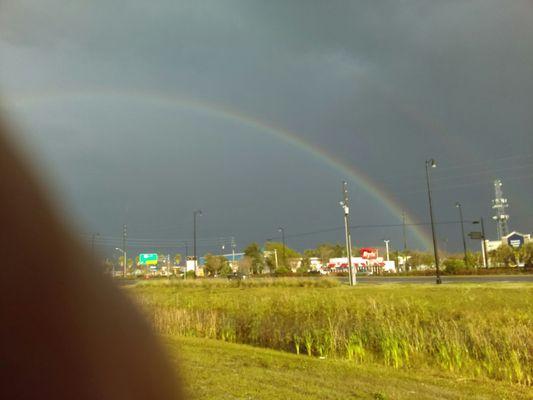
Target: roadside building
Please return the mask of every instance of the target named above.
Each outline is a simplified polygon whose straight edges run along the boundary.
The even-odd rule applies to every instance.
[[[395,261],[387,261],[380,257],[372,258],[372,259],[361,257],[352,257],[352,265],[355,269],[357,273],[368,274],[373,275],[371,274],[391,273],[396,272]],[[328,263],[325,269],[329,272],[348,272],[348,257],[342,257],[340,258],[331,258]]]
[[[503,245],[508,245],[512,247],[517,249],[521,247],[525,244],[532,242],[531,234],[525,234],[515,231],[514,231],[498,240],[492,241],[486,240],[487,251],[489,252],[497,249]]]

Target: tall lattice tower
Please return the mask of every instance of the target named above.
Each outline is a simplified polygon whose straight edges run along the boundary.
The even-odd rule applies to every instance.
[[[509,215],[505,212],[509,205],[507,199],[503,197],[502,184],[501,179],[494,180],[495,199],[491,202],[493,203],[492,207],[497,214],[493,216],[493,220],[495,220],[497,226],[497,230],[498,238],[499,239],[508,235],[508,225]]]

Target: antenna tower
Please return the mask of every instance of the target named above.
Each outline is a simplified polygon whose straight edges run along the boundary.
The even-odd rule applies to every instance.
[[[491,218],[496,222],[497,228],[498,239],[507,236],[509,232],[508,229],[508,225],[509,215],[505,212],[509,205],[507,199],[503,197],[502,185],[502,181],[498,178],[494,183],[495,198],[492,202],[492,207],[495,211],[496,215]]]

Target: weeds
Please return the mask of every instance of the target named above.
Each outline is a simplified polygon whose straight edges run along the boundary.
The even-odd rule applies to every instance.
[[[436,289],[430,286],[408,287],[370,286],[353,289],[339,286],[335,280],[263,279],[247,282],[194,281],[175,283],[147,283],[133,288],[133,293],[145,308],[160,333],[212,338],[305,354],[312,356],[345,358],[357,363],[378,362],[398,369],[432,365],[462,375],[487,377],[529,385],[533,384],[533,289],[529,286],[518,288],[496,285],[489,287],[470,285],[449,286]]]

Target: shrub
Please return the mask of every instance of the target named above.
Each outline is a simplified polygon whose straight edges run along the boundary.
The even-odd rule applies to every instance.
[[[449,258],[443,261],[444,268],[446,273],[451,274],[456,274],[465,269],[465,264],[464,260],[460,259]]]

